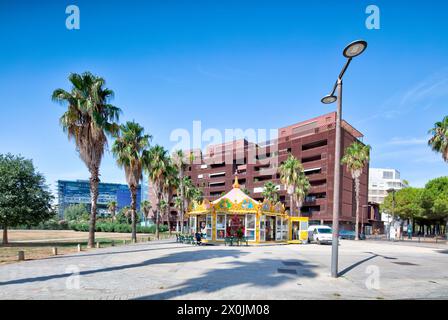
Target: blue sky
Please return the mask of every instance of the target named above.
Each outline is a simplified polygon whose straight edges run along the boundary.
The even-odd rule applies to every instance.
[[[448,166],[426,146],[427,132],[433,124],[447,114],[448,78],[447,3],[443,1],[337,1],[321,1],[314,3],[295,1],[99,1],[2,1],[0,5],[0,121],[0,153],[12,152],[31,158],[52,185],[57,179],[88,178],[88,172],[76,153],[73,142],[68,142],[57,122],[65,108],[52,102],[50,97],[53,90],[60,87],[69,89],[67,77],[70,72],[90,71],[105,78],[116,94],[113,103],[123,109],[121,120],[137,120],[154,136],[154,142],[171,148],[170,133],[177,128],[192,130],[192,121],[201,120],[203,128],[258,128],[269,129],[281,127],[332,111],[335,107],[322,105],[319,99],[329,92],[344,62],[341,51],[348,42],[361,38],[369,42],[368,50],[353,62],[344,79],[344,118],[366,135],[364,141],[373,147],[371,167],[397,168],[414,186],[422,186],[429,179],[446,174]],[[111,155],[107,153],[100,168],[104,182],[124,182],[124,173],[117,168]],[[381,10],[381,30],[368,30],[365,26],[365,8],[370,4],[376,4]],[[70,4],[78,5],[81,12],[80,30],[67,30],[65,26],[65,7]]]

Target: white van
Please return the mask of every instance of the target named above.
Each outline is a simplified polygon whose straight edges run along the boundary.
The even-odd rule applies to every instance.
[[[332,228],[328,226],[322,225],[313,225],[308,227],[308,243],[313,242],[317,242],[317,244],[319,244],[328,243],[326,244],[332,243]]]

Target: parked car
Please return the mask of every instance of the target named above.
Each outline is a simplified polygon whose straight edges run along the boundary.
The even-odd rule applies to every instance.
[[[339,233],[339,239],[355,240],[355,235],[356,235],[355,231],[349,230],[340,230]],[[360,241],[361,240],[365,240],[365,235],[361,233],[359,236]]]
[[[322,225],[313,225],[308,227],[308,243],[312,242],[316,242],[318,244],[328,243],[332,243],[332,228],[328,226]]]

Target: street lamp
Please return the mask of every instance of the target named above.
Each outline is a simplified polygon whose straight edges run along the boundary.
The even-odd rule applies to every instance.
[[[344,48],[343,55],[348,59],[340,73],[331,93],[320,100],[325,104],[330,104],[337,101],[336,126],[335,160],[334,175],[333,216],[333,234],[332,247],[331,270],[331,277],[338,278],[338,247],[339,231],[340,197],[340,187],[341,179],[340,174],[341,170],[341,135],[342,107],[342,79],[352,59],[357,56],[363,53],[367,47],[367,41],[359,40],[351,43]],[[337,89],[337,97],[335,95]]]
[[[390,240],[390,236],[391,224],[392,223],[394,219],[395,203],[395,195],[396,189],[392,188],[388,189],[385,191],[389,194],[392,194],[392,211],[391,215],[388,215],[388,230],[387,239]],[[390,217],[392,214],[392,222],[389,220],[391,220]]]

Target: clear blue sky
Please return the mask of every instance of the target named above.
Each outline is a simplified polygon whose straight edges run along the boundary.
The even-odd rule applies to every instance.
[[[370,42],[367,51],[353,62],[344,79],[344,118],[366,135],[364,141],[373,147],[371,167],[397,168],[414,186],[422,186],[428,179],[447,174],[448,166],[426,146],[428,128],[448,113],[448,4],[444,1],[373,1],[381,10],[381,30],[368,30],[365,26],[365,9],[372,1],[320,1],[315,3],[296,1],[79,1],[4,1],[0,1],[0,153],[12,152],[31,158],[52,185],[58,179],[88,178],[88,172],[76,153],[73,142],[68,142],[57,121],[65,109],[50,100],[51,92],[58,87],[69,89],[67,77],[70,72],[90,71],[105,78],[116,94],[113,103],[123,109],[122,121],[136,119],[154,136],[154,142],[170,147],[169,135],[176,127],[191,130],[193,120],[201,120],[203,128],[277,128],[332,111],[334,106],[321,105],[320,98],[329,92],[344,62],[341,50],[350,41],[361,38]],[[106,154],[101,170],[103,182],[124,182],[124,173],[116,167],[111,154]],[[81,12],[81,30],[70,31],[65,28],[65,9],[68,4],[77,4]]]

